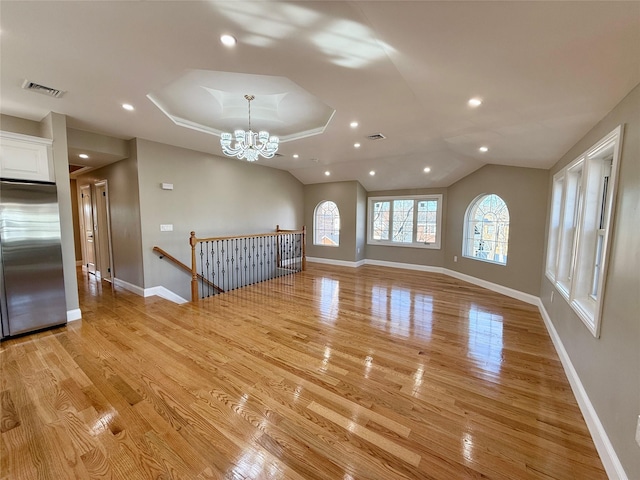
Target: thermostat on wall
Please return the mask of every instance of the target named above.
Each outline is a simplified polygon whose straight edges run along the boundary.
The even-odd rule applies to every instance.
[[[174,187],[172,183],[162,183],[161,186],[162,189],[165,190],[173,190]]]

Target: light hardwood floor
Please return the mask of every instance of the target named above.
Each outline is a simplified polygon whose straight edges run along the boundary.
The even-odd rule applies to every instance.
[[[142,298],[79,274],[82,320],[61,328],[3,342],[0,348],[2,370],[1,479],[111,478],[116,479],[388,479],[589,479],[607,478],[537,308],[443,275],[367,266],[356,269],[311,265],[307,272],[270,281],[181,307],[157,297]]]

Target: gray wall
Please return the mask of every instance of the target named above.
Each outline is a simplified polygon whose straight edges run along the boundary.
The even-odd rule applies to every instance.
[[[113,274],[116,279],[122,280],[139,287],[144,287],[144,282],[142,258],[142,238],[140,224],[140,200],[138,184],[138,164],[136,156],[136,139],[129,141],[130,157],[80,176],[76,179],[78,191],[82,185],[93,184],[98,181],[107,180],[109,195],[113,260]]]
[[[98,152],[102,158],[109,159],[112,161],[123,159],[129,157],[129,141],[109,136],[86,131],[68,128],[67,133],[68,142],[69,146],[81,151],[88,152]]]
[[[356,204],[356,261],[363,261],[366,257],[366,245],[367,223],[367,192],[361,184],[357,181]]]
[[[361,246],[359,255],[357,238],[358,224],[358,194],[360,185],[356,180],[347,182],[334,182],[308,185],[304,185],[304,218],[308,229],[307,248],[307,256],[353,262],[357,260],[358,256],[364,254]],[[340,215],[340,239],[339,246],[313,245],[314,210],[319,203],[328,200],[333,201],[337,205]]]
[[[144,269],[144,288],[163,286],[185,298],[190,300],[190,275],[179,270],[165,260],[160,260],[151,248],[158,246],[190,266],[191,252],[189,244],[190,231],[194,230],[199,238],[218,236],[273,232],[278,224],[283,229],[301,228],[303,224],[303,188],[301,183],[287,172],[240,160],[219,157],[199,152],[138,139],[137,146]],[[160,232],[160,224],[173,224],[173,232]],[[174,190],[161,190],[161,183],[173,183]]]
[[[539,266],[543,264],[544,235],[546,224],[548,181],[548,170],[492,165],[486,165],[449,187],[446,213],[447,223],[446,230],[444,267],[471,276],[536,296],[539,296],[541,275]],[[463,226],[465,214],[469,205],[478,195],[491,193],[499,195],[507,205],[510,214],[508,258],[506,266],[462,257]],[[453,256],[458,256],[458,261],[454,262]]]
[[[386,246],[367,244],[367,259],[427,266],[442,267],[444,262],[445,241],[447,218],[447,188],[440,188],[436,189],[419,189],[399,190],[377,191],[369,192],[367,197],[421,195],[443,194],[442,207],[442,220],[443,230],[441,240],[441,249],[435,249]],[[365,240],[367,234],[365,225]]]
[[[82,249],[80,233],[78,194],[77,181],[76,179],[70,179],[70,192],[72,211],[72,220],[74,227],[74,247],[76,263],[82,261]]]
[[[3,114],[0,114],[0,130],[15,133],[34,136],[38,137],[42,136],[40,122],[20,118]]]
[[[640,448],[633,439],[640,408],[640,183],[640,84],[552,168],[548,179],[549,189],[554,174],[619,125],[625,124],[622,147],[609,264],[606,280],[600,339],[595,339],[560,294],[551,302],[551,294],[555,289],[543,273],[544,263],[540,262],[542,301],[567,351],[593,406],[611,441],[629,479],[640,479]]]

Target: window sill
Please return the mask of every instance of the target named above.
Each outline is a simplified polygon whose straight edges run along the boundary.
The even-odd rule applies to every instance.
[[[367,245],[377,246],[396,247],[412,248],[429,249],[440,250],[440,245],[436,243],[429,244],[415,243],[404,243],[383,241],[367,240]]]
[[[502,266],[506,266],[506,262],[504,263],[487,259],[483,259],[478,257],[463,255],[463,258],[465,258],[478,261],[492,264]]]
[[[557,290],[575,313],[585,325],[595,338],[599,338],[599,328],[597,314],[597,303],[591,298],[575,298],[571,301],[568,291],[564,285],[559,282],[554,283],[554,285]]]
[[[599,332],[597,331],[595,313],[595,307],[594,302],[587,299],[574,299],[570,304],[570,305],[574,311],[593,335],[594,337],[598,338]]]

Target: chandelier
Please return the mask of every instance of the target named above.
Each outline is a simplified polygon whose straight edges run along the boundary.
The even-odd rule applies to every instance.
[[[257,133],[251,130],[251,101],[255,99],[254,95],[243,95],[248,102],[249,122],[249,131],[239,129],[234,131],[233,135],[227,132],[221,134],[221,139],[220,141],[223,153],[228,156],[235,157],[239,159],[245,159],[250,162],[256,161],[260,155],[266,158],[273,158],[278,149],[279,139],[277,136],[269,136],[268,131],[261,131]],[[231,146],[233,137],[235,140],[235,145]]]

